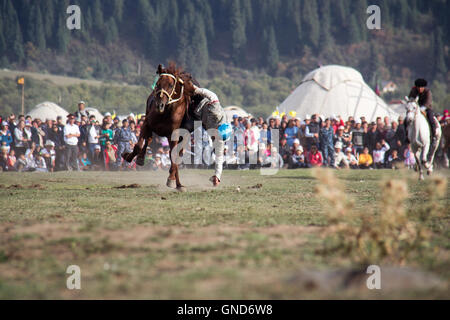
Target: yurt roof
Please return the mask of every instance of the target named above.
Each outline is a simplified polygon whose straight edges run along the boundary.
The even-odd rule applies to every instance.
[[[98,109],[91,107],[86,107],[85,110],[87,110],[89,113],[89,115],[93,115],[95,116],[97,121],[101,122],[102,121],[104,117],[103,116],[98,110]]]
[[[388,107],[384,101],[365,83],[361,73],[352,68],[334,65],[330,65],[321,67],[312,71],[305,76],[300,84],[285,100],[279,107],[279,111],[287,114],[291,111],[295,111],[298,117],[303,118],[307,115],[318,114],[323,115],[326,117],[339,115],[345,119],[351,116],[355,118],[359,118],[363,115],[369,121],[373,121],[378,117],[388,116],[391,118],[397,118],[399,113]]]
[[[48,119],[52,120],[56,120],[58,116],[64,117],[62,118],[65,119],[69,113],[64,109],[56,104],[55,103],[46,101],[35,106],[31,111],[26,114],[30,116],[34,119],[38,118],[42,120],[42,121],[46,121]]]
[[[224,108],[224,111],[226,115],[228,122],[231,122],[233,118],[234,115],[238,115],[240,117],[247,117],[252,115],[250,114],[240,107],[236,106],[229,106]]]

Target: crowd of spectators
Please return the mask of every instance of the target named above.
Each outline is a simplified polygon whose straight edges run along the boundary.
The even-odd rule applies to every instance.
[[[303,119],[286,116],[269,118],[267,122],[262,118],[245,119],[234,115],[232,125],[234,132],[234,146],[232,154],[227,156],[234,159],[240,151],[239,147],[244,146],[246,162],[237,166],[244,169],[253,167],[248,162],[252,154],[258,153],[258,160],[256,166],[263,166],[268,165],[266,158],[272,160],[270,152],[276,152],[275,156],[280,158],[279,167],[292,169],[318,167],[327,167],[339,169],[395,169],[401,167],[413,168],[415,164],[415,157],[408,142],[403,117],[396,119],[378,118],[373,122],[367,122],[364,116],[357,120],[351,117],[345,120],[338,116],[326,118],[316,113]],[[443,166],[448,167],[449,148],[441,144],[438,153],[437,160],[442,162]],[[444,132],[450,131],[450,116],[447,109],[439,119]],[[278,147],[272,146],[272,133],[274,129],[278,129],[280,142]]]
[[[137,141],[145,116],[138,119],[132,114],[121,121],[116,116],[113,120],[111,113],[106,113],[101,122],[88,112],[85,108],[85,103],[81,101],[76,112],[68,115],[66,120],[58,116],[56,120],[46,119],[44,123],[41,119],[33,119],[29,116],[20,115],[16,118],[13,113],[6,119],[0,118],[1,127],[0,136],[1,151],[0,164],[0,171],[33,171],[50,172],[67,170],[71,171],[100,170],[112,171],[119,170],[136,170],[136,163],[127,163],[122,160],[121,154],[126,151],[131,151]],[[148,156],[146,168],[154,170],[162,169],[167,170],[170,166],[169,149],[167,139],[156,137]],[[151,150],[155,150],[154,155]]]
[[[349,117],[346,121],[339,116],[327,118],[314,114],[303,119],[285,116],[268,118],[267,122],[262,118],[239,117],[235,115],[232,120],[233,138],[225,145],[224,168],[245,170],[261,167],[274,167],[294,169],[315,167],[348,168],[354,169],[411,168],[415,165],[415,159],[407,139],[402,116],[398,119],[377,118],[375,122],[369,122],[363,117],[356,119]],[[131,114],[125,119],[114,118],[107,112],[101,122],[85,109],[85,103],[81,101],[76,112],[64,119],[59,116],[56,121],[48,119],[33,119],[29,116],[11,114],[7,119],[0,118],[1,127],[0,134],[1,153],[0,160],[0,171],[37,171],[48,172],[70,170],[104,170],[108,171],[125,170],[168,170],[170,166],[169,143],[167,138],[155,136],[149,148],[144,167],[136,167],[136,162],[127,163],[122,160],[121,154],[132,150],[137,141],[146,116],[138,118]],[[185,151],[192,154],[193,162],[186,167],[205,168],[212,166],[214,162],[213,142],[206,132],[200,127],[202,139],[198,144],[191,143],[192,149]],[[447,111],[439,120],[445,131],[450,129],[450,116]],[[444,165],[448,167],[448,155],[449,151],[447,146],[446,150],[440,149]],[[200,153],[201,159],[195,159]]]

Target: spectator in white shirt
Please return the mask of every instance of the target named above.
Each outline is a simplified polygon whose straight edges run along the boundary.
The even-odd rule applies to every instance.
[[[352,148],[348,147],[349,148],[346,148],[345,154],[347,162],[350,168],[355,169],[359,168],[358,167],[358,161],[355,156],[352,152]]]
[[[375,168],[379,169],[384,167],[385,160],[385,156],[386,152],[390,149],[390,146],[386,143],[384,139],[380,141],[382,142],[377,142],[376,145],[375,149],[373,152],[373,159],[375,167]]]
[[[29,140],[28,140],[24,134],[25,121],[21,120],[18,124],[16,128],[14,129],[14,133],[15,151],[18,158],[21,156],[19,155],[25,154],[26,148],[27,150]]]
[[[342,142],[338,141],[335,144],[334,149],[335,147],[334,162],[334,167],[338,169],[341,168],[349,168],[349,163],[348,165],[347,159],[345,155],[341,150],[342,150],[343,146]]]
[[[80,136],[80,132],[79,128],[75,123],[75,117],[73,114],[69,114],[68,118],[69,118],[68,122],[64,128],[64,139],[66,146],[66,166],[68,171],[75,170],[80,171],[78,163],[78,139]]]
[[[94,115],[91,115],[89,119],[91,121],[90,122],[87,126],[86,131],[87,129],[87,144],[89,152],[89,158],[91,161],[94,155],[96,146],[99,145],[100,131],[101,130],[100,126],[96,125],[96,120]]]

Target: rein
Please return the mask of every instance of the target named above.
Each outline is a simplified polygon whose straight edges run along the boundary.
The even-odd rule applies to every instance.
[[[156,92],[156,96],[158,94],[160,94],[161,99],[164,94],[168,97],[168,101],[167,105],[169,105],[177,102],[181,100],[184,94],[184,84],[183,80],[178,78],[171,74],[167,73],[163,73],[159,75],[162,76],[167,76],[172,78],[176,81],[170,94],[164,89],[161,89]],[[177,93],[175,91],[178,82],[180,83],[181,87],[181,91],[180,95],[177,99],[173,99],[173,95]]]

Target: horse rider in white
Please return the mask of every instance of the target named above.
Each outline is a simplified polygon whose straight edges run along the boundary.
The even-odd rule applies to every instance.
[[[215,175],[210,178],[210,180],[214,186],[218,186],[220,184],[223,167],[224,147],[225,144],[222,138],[224,136],[224,132],[229,130],[231,133],[231,126],[226,121],[225,113],[216,94],[208,89],[196,87],[194,84],[195,94],[204,98],[199,103],[194,112],[201,118],[203,124],[208,132],[209,134],[211,129],[218,130],[218,134],[213,134],[215,137],[214,145],[215,153]]]

